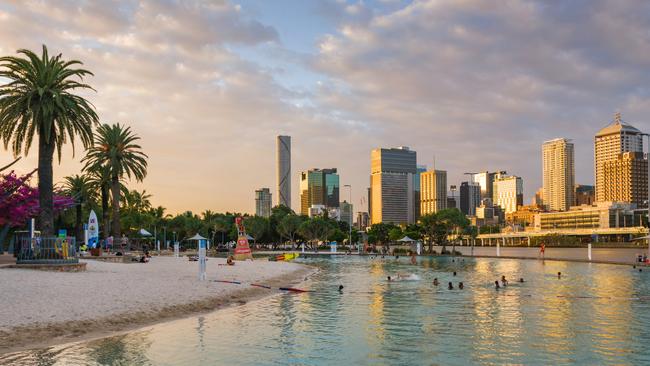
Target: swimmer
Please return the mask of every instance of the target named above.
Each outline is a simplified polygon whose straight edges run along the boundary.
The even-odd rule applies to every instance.
[[[454,258],[453,260],[452,258],[452,263],[455,262]]]
[[[341,294],[344,287],[343,285],[339,285],[338,290]]]
[[[399,260],[399,255],[396,255],[395,258],[397,260]]]
[[[433,283],[434,286],[438,286],[439,284],[439,282],[437,278],[434,278]]]
[[[504,274],[503,276],[502,274],[501,281],[504,287],[507,286],[508,282]]]
[[[449,282],[448,284],[448,288],[449,290],[453,290],[454,288],[452,282]]]
[[[500,289],[499,281],[497,280],[493,283],[495,283],[495,288],[496,290]]]
[[[464,290],[464,286],[463,282],[459,282],[458,288],[462,290],[463,288]]]
[[[640,268],[638,269],[640,273],[641,272],[644,271]]]
[[[391,280],[391,276],[387,276],[387,281],[390,282]]]
[[[559,280],[561,277],[561,272],[559,272],[557,274]]]
[[[454,276],[458,275],[457,274],[454,270],[453,275]]]
[[[520,278],[519,281],[520,283],[524,283],[525,282],[523,278]]]
[[[416,253],[412,253],[411,258],[411,263],[412,265],[416,265],[417,261],[415,254]]]

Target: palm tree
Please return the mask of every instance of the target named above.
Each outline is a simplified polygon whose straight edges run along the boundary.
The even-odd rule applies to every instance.
[[[95,137],[96,143],[88,149],[88,154],[82,159],[87,169],[106,167],[109,171],[111,179],[112,213],[112,230],[114,238],[120,237],[120,200],[121,182],[125,177],[134,178],[138,181],[142,181],[146,176],[147,160],[148,156],[141,151],[141,146],[136,143],[140,138],[131,131],[130,127],[123,126],[118,123],[113,125],[103,124],[99,126]]]
[[[74,199],[76,208],[76,222],[75,226],[77,241],[80,244],[83,240],[82,209],[84,204],[86,204],[91,200],[92,194],[92,188],[89,177],[84,175],[76,175],[72,176],[64,177],[64,192],[69,196]]]
[[[26,57],[12,56],[0,57],[0,78],[8,79],[8,83],[0,85],[0,135],[6,148],[10,145],[15,156],[23,152],[27,155],[33,141],[34,136],[38,134],[38,181],[40,210],[39,215],[40,228],[43,236],[52,236],[54,231],[53,176],[53,158],[55,149],[61,161],[61,147],[67,142],[71,143],[74,151],[74,137],[79,137],[85,149],[91,146],[93,141],[92,128],[99,120],[91,102],[80,96],[72,93],[76,90],[94,89],[82,82],[84,77],[92,74],[89,70],[73,68],[77,65],[82,65],[80,61],[63,61],[60,54],[51,58],[44,44],[40,57],[30,50],[22,49],[16,52]]]
[[[87,172],[89,179],[89,183],[93,191],[99,194],[101,199],[102,215],[102,224],[104,228],[103,237],[105,240],[109,235],[109,196],[111,179],[110,174],[110,170],[104,166],[98,166],[91,169],[83,169]]]

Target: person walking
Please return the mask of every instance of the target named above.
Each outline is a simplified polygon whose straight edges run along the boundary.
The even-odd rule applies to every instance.
[[[543,260],[545,257],[545,244],[543,241],[540,246],[540,255]]]

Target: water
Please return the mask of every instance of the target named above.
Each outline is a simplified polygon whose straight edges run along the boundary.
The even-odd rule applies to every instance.
[[[404,257],[401,261],[351,257],[307,258],[299,261],[320,267],[321,271],[302,286],[317,292],[301,294],[283,294],[203,316],[174,321],[115,337],[0,356],[0,365],[134,365],[484,365],[525,364],[529,365],[600,364],[638,365],[650,363],[650,296],[650,270],[641,273],[626,266],[566,262],[482,259],[421,258],[415,267]],[[416,273],[422,281],[388,283],[385,278],[398,272]],[[511,283],[507,288],[496,291],[493,282],[503,274],[513,282],[522,276],[527,281],[523,284]],[[448,281],[464,282],[465,290],[447,290]],[[437,289],[431,283],[435,276],[442,283]],[[337,291],[338,284],[346,286],[342,294]]]

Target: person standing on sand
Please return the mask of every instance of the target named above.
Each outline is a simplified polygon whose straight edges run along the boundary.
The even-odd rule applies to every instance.
[[[543,260],[545,256],[545,244],[546,243],[542,242],[540,248],[540,255]]]

